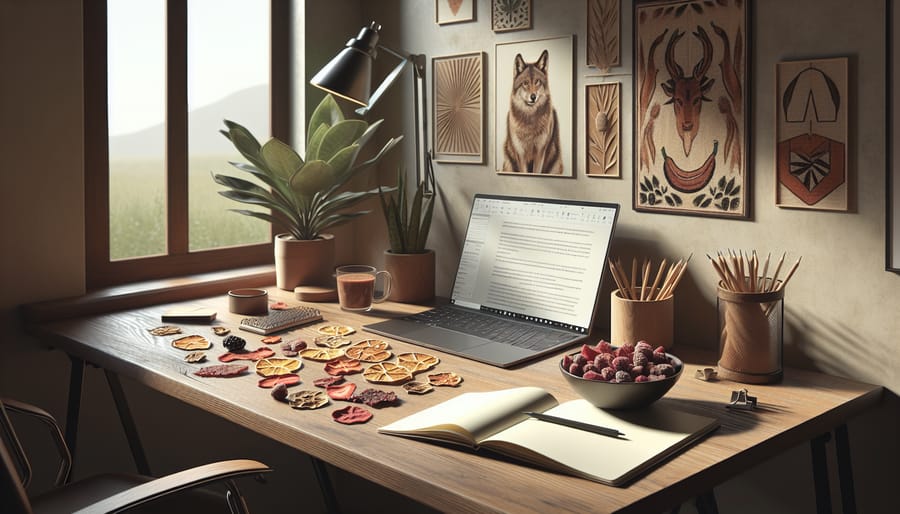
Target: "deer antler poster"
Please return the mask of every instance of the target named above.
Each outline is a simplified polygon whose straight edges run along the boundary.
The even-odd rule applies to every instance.
[[[720,217],[745,218],[749,216],[749,189],[747,110],[748,57],[746,0],[719,0],[715,1],[689,1],[640,2],[635,4],[635,126],[634,208],[639,211],[676,213]]]

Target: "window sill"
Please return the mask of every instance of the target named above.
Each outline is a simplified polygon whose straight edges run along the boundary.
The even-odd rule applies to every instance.
[[[81,296],[34,303],[21,306],[22,319],[26,324],[52,321],[74,317],[97,314],[119,310],[137,308],[157,304],[175,302],[215,295],[234,288],[270,286],[275,283],[274,265],[266,265],[166,279],[142,282],[105,288],[93,291]]]

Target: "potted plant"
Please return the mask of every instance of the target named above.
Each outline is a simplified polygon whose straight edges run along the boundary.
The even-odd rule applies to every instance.
[[[226,129],[221,131],[249,163],[230,162],[235,168],[256,178],[268,187],[240,178],[214,173],[213,180],[228,189],[218,192],[223,196],[241,203],[266,207],[270,212],[236,209],[231,210],[241,214],[284,225],[289,231],[275,236],[275,256],[277,288],[291,290],[300,285],[329,285],[333,282],[334,258],[334,237],[322,231],[371,212],[367,210],[347,212],[353,205],[378,193],[381,188],[364,191],[342,191],[342,186],[359,172],[374,165],[401,140],[402,136],[389,139],[373,157],[360,163],[356,162],[361,150],[372,138],[382,120],[369,124],[365,120],[346,119],[333,97],[328,94],[316,108],[310,120],[307,136],[305,160],[287,144],[273,137],[263,145],[244,127],[232,121],[225,120]]]
[[[431,223],[435,202],[434,193],[425,193],[425,182],[419,183],[410,205],[404,182],[404,176],[401,170],[398,175],[396,195],[385,194],[391,191],[379,189],[382,208],[387,226],[390,244],[390,249],[385,252],[385,269],[392,274],[392,285],[391,300],[412,303],[431,300],[434,296],[435,288],[435,252],[425,247]]]

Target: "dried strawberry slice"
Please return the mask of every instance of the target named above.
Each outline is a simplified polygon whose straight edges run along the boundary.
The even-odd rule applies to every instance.
[[[212,365],[201,368],[195,372],[195,375],[203,377],[222,377],[224,378],[237,376],[242,374],[248,370],[248,366],[239,364],[223,364],[221,365]]]
[[[269,308],[273,310],[285,310],[289,308],[288,304],[284,302],[280,301],[277,301],[270,304]]]
[[[330,385],[326,387],[326,391],[329,397],[334,400],[350,400],[356,389],[356,384],[350,382],[346,382],[341,384]]]
[[[358,360],[349,358],[345,356],[341,356],[325,363],[324,368],[325,372],[331,375],[348,375],[362,372],[363,370],[362,364]]]
[[[251,352],[228,352],[218,357],[221,362],[229,362],[237,360],[245,360],[256,361],[273,356],[275,352],[269,348],[262,348]]]
[[[351,405],[336,410],[332,412],[333,419],[338,422],[344,424],[353,424],[364,423],[371,419],[374,415],[369,411],[361,407]]]
[[[280,384],[284,384],[287,386],[295,385],[300,383],[300,376],[294,373],[288,373],[286,374],[276,375],[264,378],[258,381],[258,386],[262,388],[272,388]]]
[[[397,405],[400,403],[399,399],[394,392],[392,392],[369,388],[356,395],[352,396],[349,400],[355,403],[363,403],[371,407],[378,408],[389,406]]]
[[[282,337],[277,335],[275,336],[270,336],[262,338],[261,341],[265,344],[274,344],[279,343],[282,341]]]
[[[343,383],[345,380],[343,376],[329,376],[313,380],[314,386],[326,388],[331,385]]]

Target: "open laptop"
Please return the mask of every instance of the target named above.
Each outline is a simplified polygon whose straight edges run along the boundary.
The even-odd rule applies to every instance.
[[[449,304],[417,314],[363,326],[364,330],[502,367],[509,367],[552,352],[585,339],[591,329],[609,249],[619,210],[618,204],[477,194],[474,200]]]

